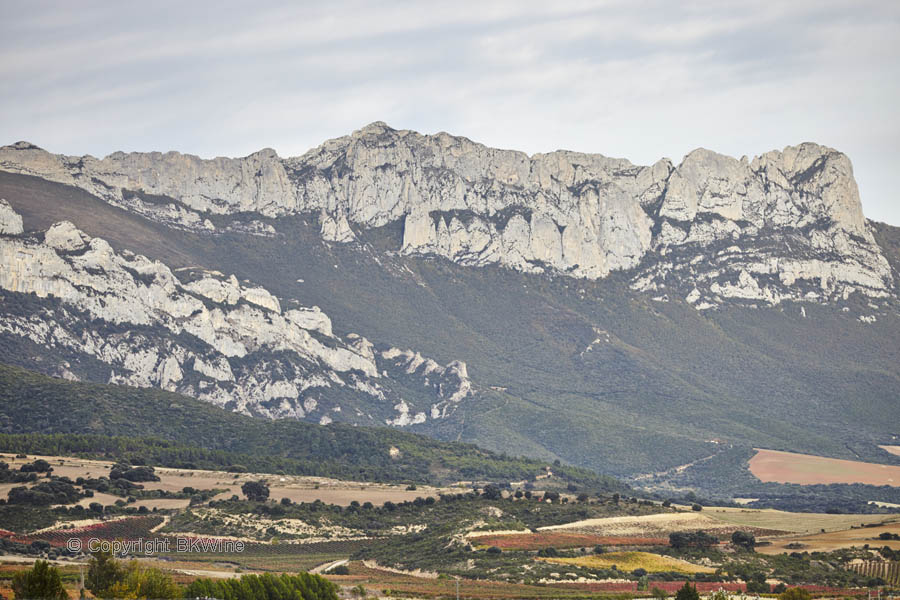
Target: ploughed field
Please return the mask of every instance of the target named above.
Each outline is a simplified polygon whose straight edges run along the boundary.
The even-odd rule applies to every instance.
[[[752,474],[763,482],[791,483],[804,485],[823,484],[864,484],[880,486],[886,485],[900,487],[900,466],[885,465],[858,461],[828,458],[819,456],[772,450],[757,449],[757,454],[749,461],[749,467]],[[883,449],[898,448],[894,446],[887,447],[882,446]]]

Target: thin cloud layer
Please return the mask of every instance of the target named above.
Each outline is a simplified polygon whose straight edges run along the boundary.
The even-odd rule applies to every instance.
[[[116,150],[179,150],[204,156],[244,155],[269,145],[285,156],[300,154],[328,138],[343,135],[374,120],[425,132],[448,131],[494,146],[541,152],[562,148],[622,156],[646,165],[665,155],[675,160],[700,146],[740,157],[807,140],[844,150],[853,160],[867,216],[900,225],[900,204],[894,201],[893,171],[900,158],[900,130],[896,107],[900,102],[900,4],[874,1],[765,3],[632,1],[612,2],[336,2],[314,4],[222,2],[87,3],[9,2],[0,3],[0,143],[26,139],[57,153],[104,155]]]

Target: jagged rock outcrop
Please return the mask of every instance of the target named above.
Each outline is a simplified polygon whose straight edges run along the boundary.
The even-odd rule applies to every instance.
[[[166,265],[126,251],[117,254],[105,240],[88,236],[69,222],[58,222],[42,234],[21,236],[21,218],[5,203],[2,223],[8,224],[0,238],[0,289],[8,292],[0,311],[0,334],[8,339],[28,340],[62,356],[72,356],[82,362],[107,365],[107,382],[157,387],[190,395],[229,409],[275,418],[291,417],[330,422],[341,409],[342,388],[361,398],[355,422],[376,423],[387,421],[400,426],[423,422],[401,418],[414,406],[421,406],[431,420],[444,417],[447,400],[457,403],[472,389],[468,379],[454,365],[437,389],[432,390],[428,381],[403,383],[404,388],[421,390],[417,397],[403,396],[396,383],[384,374],[389,365],[378,363],[372,342],[351,333],[344,339],[333,335],[331,319],[317,307],[295,306],[284,311],[278,298],[265,289],[210,270],[182,269],[177,276]],[[62,359],[52,373],[80,379],[76,365]],[[48,302],[25,301],[29,309],[21,312],[16,306],[29,294]],[[448,381],[455,376],[456,387]]]
[[[436,254],[465,265],[499,264],[525,272],[553,272],[591,280],[634,269],[633,288],[647,292],[673,291],[672,297],[697,292],[702,300],[694,305],[710,307],[727,301],[772,304],[787,300],[843,299],[856,292],[875,297],[895,294],[890,270],[864,219],[849,159],[833,149],[809,143],[739,160],[702,149],[689,153],[677,167],[665,158],[650,166],[635,166],[626,160],[564,151],[533,155],[492,148],[443,133],[428,135],[393,129],[379,121],[347,136],[329,141],[299,157],[282,159],[268,149],[243,158],[206,160],[176,153],[115,153],[103,159],[55,156],[24,142],[0,149],[0,169],[34,175],[80,187],[113,203],[155,218],[198,230],[215,231],[206,215],[253,211],[269,217],[293,213],[318,214],[320,234],[329,243],[350,243],[359,240],[351,227],[370,229],[401,221],[403,226],[402,254]]]
[[[23,233],[23,221],[21,216],[16,213],[5,199],[0,199],[0,234],[13,235],[18,235]]]
[[[380,364],[383,370],[394,377],[403,376],[416,380],[417,384],[433,390],[440,400],[431,405],[429,414],[423,411],[413,413],[410,406],[403,401],[395,406],[399,413],[394,419],[386,420],[386,424],[399,425],[425,422],[427,418],[442,419],[453,413],[461,401],[471,394],[473,390],[466,364],[461,361],[453,361],[443,367],[432,359],[424,357],[416,351],[390,348],[379,354]]]

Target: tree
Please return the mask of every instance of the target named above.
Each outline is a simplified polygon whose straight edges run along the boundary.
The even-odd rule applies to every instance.
[[[269,488],[265,481],[248,481],[243,484],[241,488],[242,492],[248,500],[255,501],[264,501],[268,499],[269,495]]]
[[[675,596],[675,600],[700,600],[700,596],[695,586],[691,586],[690,582],[686,581],[684,585],[677,592]]]
[[[778,596],[779,600],[811,600],[812,597],[810,592],[804,589],[795,587],[787,589]]]
[[[731,537],[731,543],[735,546],[748,551],[753,551],[756,543],[755,536],[748,532],[740,531],[734,531]]]
[[[746,591],[749,593],[770,593],[771,589],[770,585],[766,581],[766,577],[764,573],[760,572],[755,572],[750,576],[746,586]]]
[[[668,597],[668,593],[664,590],[658,587],[654,586],[651,590],[651,595],[657,600],[666,600]]]
[[[68,600],[68,596],[62,584],[58,570],[47,561],[37,560],[31,570],[16,573],[12,580],[12,588],[16,599]]]
[[[677,549],[681,549],[689,547],[710,548],[718,543],[718,538],[707,533],[701,530],[694,532],[674,532],[670,534],[669,539],[670,546]]]
[[[89,564],[88,573],[85,582],[86,587],[95,597],[102,598],[112,597],[110,591],[112,587],[124,578],[125,573],[118,561],[113,556],[111,552],[99,552],[92,555]]]
[[[152,600],[172,600],[182,597],[182,591],[174,582],[171,576],[156,568],[142,568],[137,561],[130,561],[124,572],[124,576],[109,589],[109,597],[119,599]]]
[[[499,487],[493,484],[489,484],[485,486],[481,496],[488,500],[497,500],[503,497],[499,488]]]

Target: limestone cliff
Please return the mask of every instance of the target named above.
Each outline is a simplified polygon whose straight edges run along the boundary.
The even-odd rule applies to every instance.
[[[162,263],[125,251],[117,254],[105,240],[87,235],[68,222],[58,222],[43,233],[23,233],[22,220],[5,201],[0,201],[0,286],[0,336],[10,345],[27,341],[44,348],[37,358],[59,359],[53,374],[77,380],[92,365],[105,365],[108,382],[157,387],[193,396],[232,410],[274,418],[285,417],[306,418],[326,423],[347,406],[345,396],[354,397],[359,412],[347,419],[358,423],[410,425],[406,416],[411,410],[424,415],[420,420],[442,418],[472,391],[463,365],[461,377],[455,364],[432,369],[432,381],[397,381],[384,371],[393,365],[391,349],[385,349],[377,359],[372,342],[352,334],[342,338],[333,334],[331,319],[317,307],[304,307],[291,300],[285,305],[266,289],[218,272],[193,267],[175,272]]]
[[[203,159],[176,153],[115,153],[105,158],[56,156],[23,142],[0,149],[0,169],[78,186],[108,201],[156,219],[199,230],[215,230],[207,216],[250,211],[269,217],[298,213],[318,214],[322,238],[329,243],[353,243],[358,231],[403,221],[402,254],[435,254],[465,265],[499,264],[528,273],[552,272],[580,278],[601,279],[613,271],[630,271],[634,289],[660,297],[681,296],[703,309],[725,302],[776,304],[784,300],[824,300],[845,298],[856,291],[875,298],[895,294],[891,272],[865,221],[849,158],[833,149],[809,143],[739,160],[702,149],[689,153],[677,167],[665,158],[650,166],[636,166],[626,160],[565,151],[529,156],[520,152],[495,149],[444,133],[424,135],[374,123],[348,136],[331,140],[299,157],[282,159],[269,149],[238,159]]]

